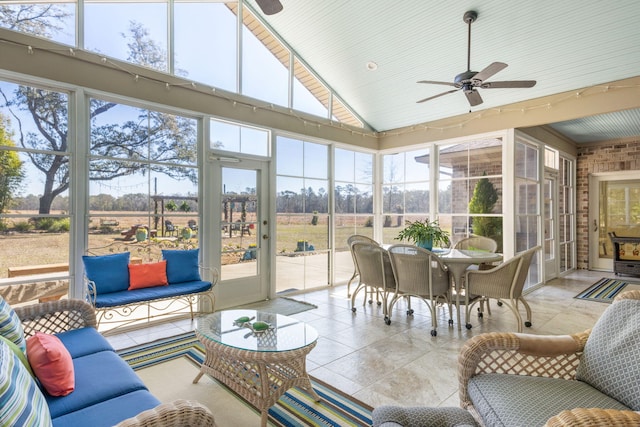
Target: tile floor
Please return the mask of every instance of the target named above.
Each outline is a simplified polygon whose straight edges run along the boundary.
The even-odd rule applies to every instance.
[[[515,318],[506,306],[499,307],[492,301],[492,314],[479,318],[473,313],[471,320],[472,330],[447,325],[448,313],[444,308],[439,311],[438,332],[437,338],[430,335],[431,324],[427,307],[414,298],[411,303],[416,313],[411,317],[405,316],[406,307],[399,302],[393,312],[390,326],[384,323],[382,309],[375,304],[363,307],[361,294],[356,302],[357,312],[352,314],[345,286],[297,295],[293,298],[315,304],[319,307],[293,316],[314,326],[320,335],[317,345],[308,356],[308,370],[310,374],[348,393],[374,407],[386,404],[398,404],[408,406],[458,406],[456,365],[458,352],[466,339],[482,332],[495,331],[516,331]],[[536,334],[561,334],[582,331],[592,326],[608,304],[574,299],[575,295],[602,277],[613,277],[612,273],[594,272],[582,270],[551,282],[526,296],[533,312],[532,327],[523,331]],[[189,319],[160,325],[107,337],[114,347],[120,349],[193,330]]]

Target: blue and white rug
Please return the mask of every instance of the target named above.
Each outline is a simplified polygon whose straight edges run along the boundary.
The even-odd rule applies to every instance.
[[[219,427],[245,425],[259,425],[260,413],[232,391],[210,377],[205,376],[196,385],[191,382],[197,374],[204,358],[204,349],[192,331],[184,334],[119,351],[120,356],[132,366],[154,395],[164,402],[180,398],[198,401],[211,409]],[[289,389],[269,411],[269,425],[293,427],[304,426],[368,426],[372,424],[371,407],[321,381],[311,377],[313,388],[323,400],[317,403],[302,390],[295,388]]]

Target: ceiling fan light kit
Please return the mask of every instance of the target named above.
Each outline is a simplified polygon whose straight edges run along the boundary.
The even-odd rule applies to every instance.
[[[529,88],[535,86],[536,80],[503,81],[487,82],[486,80],[490,78],[494,75],[508,66],[506,63],[498,62],[494,62],[479,72],[471,70],[470,63],[471,41],[471,25],[477,18],[479,14],[475,11],[471,10],[466,12],[463,16],[463,20],[468,26],[467,71],[456,75],[453,82],[448,82],[424,80],[418,81],[418,83],[444,85],[456,87],[454,89],[416,101],[422,103],[457,91],[462,90],[471,106],[476,106],[483,102],[482,98],[477,90],[479,88],[485,89],[506,88]]]

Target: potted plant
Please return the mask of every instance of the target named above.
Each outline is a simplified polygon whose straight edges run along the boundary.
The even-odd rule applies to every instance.
[[[141,242],[146,241],[148,236],[148,232],[147,228],[143,227],[139,227],[136,231],[135,235],[136,239],[137,242]]]
[[[182,227],[181,234],[182,238],[186,240],[191,239],[193,235],[192,229],[188,227],[184,227],[183,229]]]
[[[450,241],[448,232],[441,229],[437,220],[430,222],[427,218],[423,221],[414,221],[416,222],[406,221],[405,229],[401,230],[396,240],[406,240],[410,242],[414,242],[417,246],[430,250],[436,245],[448,246]]]

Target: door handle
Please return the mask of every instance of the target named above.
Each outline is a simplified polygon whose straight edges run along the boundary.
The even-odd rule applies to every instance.
[[[261,237],[265,240],[269,238],[270,237],[266,234],[265,234]]]
[[[598,231],[598,225],[596,220],[595,219],[593,220],[594,226],[594,227],[593,231],[595,231],[593,232]]]

